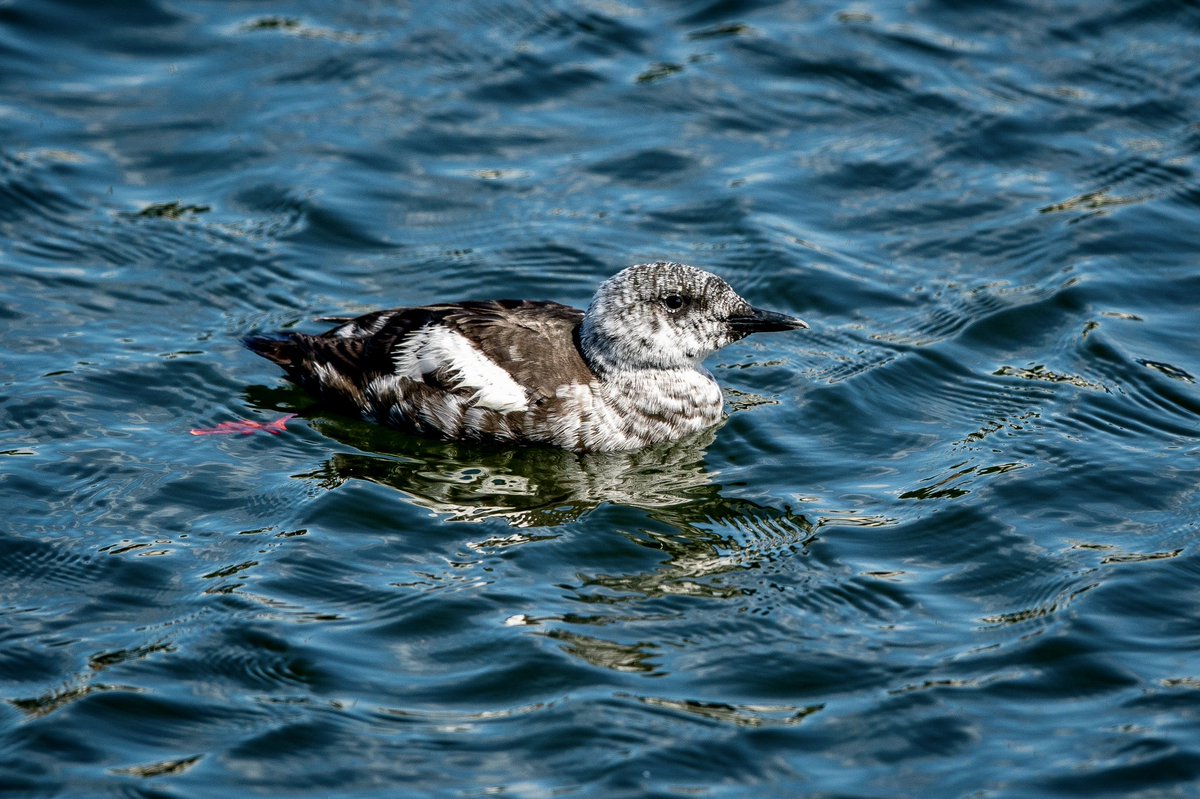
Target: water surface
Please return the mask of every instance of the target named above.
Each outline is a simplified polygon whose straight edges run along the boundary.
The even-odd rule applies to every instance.
[[[1199,189],[1200,9],[1186,2],[828,3],[222,3],[187,0],[109,4],[16,0],[0,4],[0,477],[0,784],[26,796],[969,796],[973,797],[1184,796],[1200,791],[1200,579]],[[323,329],[316,318],[447,299],[525,297],[585,305],[599,281],[632,262],[680,259],[719,272],[753,302],[807,318],[811,332],[748,339],[711,359],[730,414],[713,436],[628,457],[480,447],[417,439],[324,412],[238,343],[247,332]],[[188,431],[242,418],[265,422],[296,412],[285,434],[195,438]]]

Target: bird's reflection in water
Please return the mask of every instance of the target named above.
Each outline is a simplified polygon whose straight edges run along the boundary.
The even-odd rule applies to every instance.
[[[631,638],[614,630],[613,622],[642,619],[646,602],[668,597],[697,597],[730,601],[743,607],[771,611],[777,602],[798,602],[802,592],[787,592],[779,585],[820,580],[825,564],[798,571],[787,563],[810,549],[823,522],[814,523],[788,507],[776,507],[726,495],[703,462],[714,430],[675,445],[626,454],[577,454],[560,450],[528,447],[492,448],[426,440],[355,422],[325,417],[314,422],[321,431],[358,451],[334,455],[307,477],[333,489],[350,480],[365,480],[403,492],[409,501],[448,520],[471,522],[502,519],[515,529],[508,536],[491,529],[486,539],[464,542],[471,553],[454,562],[453,575],[429,578],[437,582],[461,579],[473,569],[484,569],[497,549],[560,538],[554,527],[575,521],[604,504],[640,509],[639,519],[630,524],[618,523],[609,531],[644,551],[646,557],[599,558],[581,554],[568,576],[556,581],[571,599],[572,610],[566,614],[554,606],[513,609],[505,624],[526,627],[559,643],[563,651],[591,665],[622,672],[657,674],[664,668],[662,647],[639,632]],[[665,606],[653,605],[652,618],[662,620]]]
[[[577,453],[545,447],[501,447],[431,440],[340,417],[313,419],[321,432],[359,451],[335,454],[317,470],[304,476],[332,489],[354,478],[400,490],[412,502],[450,521],[473,522],[502,518],[515,528],[546,528],[575,521],[605,503],[642,509],[669,528],[673,533],[648,545],[668,552],[687,541],[709,547],[717,529],[746,541],[797,543],[814,535],[814,527],[803,515],[724,495],[703,460],[719,428],[709,429],[681,442],[630,453]]]
[[[751,568],[771,570],[768,564],[786,552],[802,552],[816,539],[818,526],[788,508],[778,508],[724,495],[702,460],[716,433],[710,430],[681,443],[630,453],[577,453],[538,447],[489,447],[416,438],[370,425],[327,417],[316,423],[322,432],[360,451],[334,455],[318,470],[304,476],[333,489],[354,478],[400,490],[411,502],[451,521],[472,522],[501,518],[520,531],[466,544],[479,553],[558,536],[549,528],[575,521],[605,503],[643,510],[643,522],[614,531],[637,546],[654,552],[654,557],[627,571],[581,573],[575,598],[590,605],[618,605],[635,598],[682,594],[731,599],[745,590],[724,577]],[[572,647],[587,650],[588,637],[574,634]],[[592,653],[601,660],[615,655],[609,648]]]
[[[430,441],[351,424],[322,424],[320,431],[356,448],[379,454],[342,453],[332,456],[318,471],[305,475],[333,488],[350,479],[366,480],[402,491],[412,502],[452,521],[479,521],[501,517],[514,527],[528,528],[554,526],[573,521],[604,503],[644,508],[662,508],[712,500],[719,495],[703,462],[704,451],[716,435],[711,429],[680,443],[631,453],[577,453],[542,447],[489,447],[463,443]]]

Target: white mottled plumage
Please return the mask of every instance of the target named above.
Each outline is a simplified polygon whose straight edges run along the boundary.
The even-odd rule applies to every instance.
[[[808,327],[798,319],[753,308],[718,276],[683,264],[660,262],[629,267],[601,284],[586,312],[555,303],[506,300],[454,303],[376,312],[347,321],[322,335],[290,334],[286,339],[250,338],[247,346],[282,366],[290,378],[328,401],[381,423],[449,438],[541,443],[582,451],[626,451],[683,438],[718,423],[722,410],[722,391],[701,362],[716,350],[751,333]]]
[[[474,391],[467,400],[472,405],[505,413],[529,410],[529,403],[525,391],[504,368],[487,357],[464,336],[444,326],[432,324],[416,330],[394,348],[392,354],[395,374],[400,377],[419,381],[443,368],[453,379],[448,388],[452,391]]]

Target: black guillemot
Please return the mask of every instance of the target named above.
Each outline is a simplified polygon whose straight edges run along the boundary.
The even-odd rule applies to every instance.
[[[291,333],[282,338],[248,337],[247,347],[282,367],[289,378],[327,403],[381,424],[453,439],[546,444],[577,451],[628,451],[681,439],[715,425],[721,418],[724,397],[702,360],[717,350],[752,333],[808,328],[803,320],[753,307],[717,275],[680,263],[659,262],[628,267],[602,283],[586,311],[552,302],[517,300],[471,301],[378,311],[345,321],[322,335]]]

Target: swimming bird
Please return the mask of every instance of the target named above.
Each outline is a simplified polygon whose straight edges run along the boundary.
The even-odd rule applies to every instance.
[[[290,379],[315,394],[322,402],[386,425],[452,439],[545,444],[576,451],[629,451],[684,438],[714,425],[722,419],[723,399],[719,385],[701,362],[718,349],[754,333],[808,328],[803,320],[753,307],[717,275],[681,263],[659,262],[630,266],[601,283],[586,311],[553,302],[518,300],[471,301],[377,311],[347,320],[321,335],[291,333],[282,338],[248,337],[247,347],[282,367]]]

